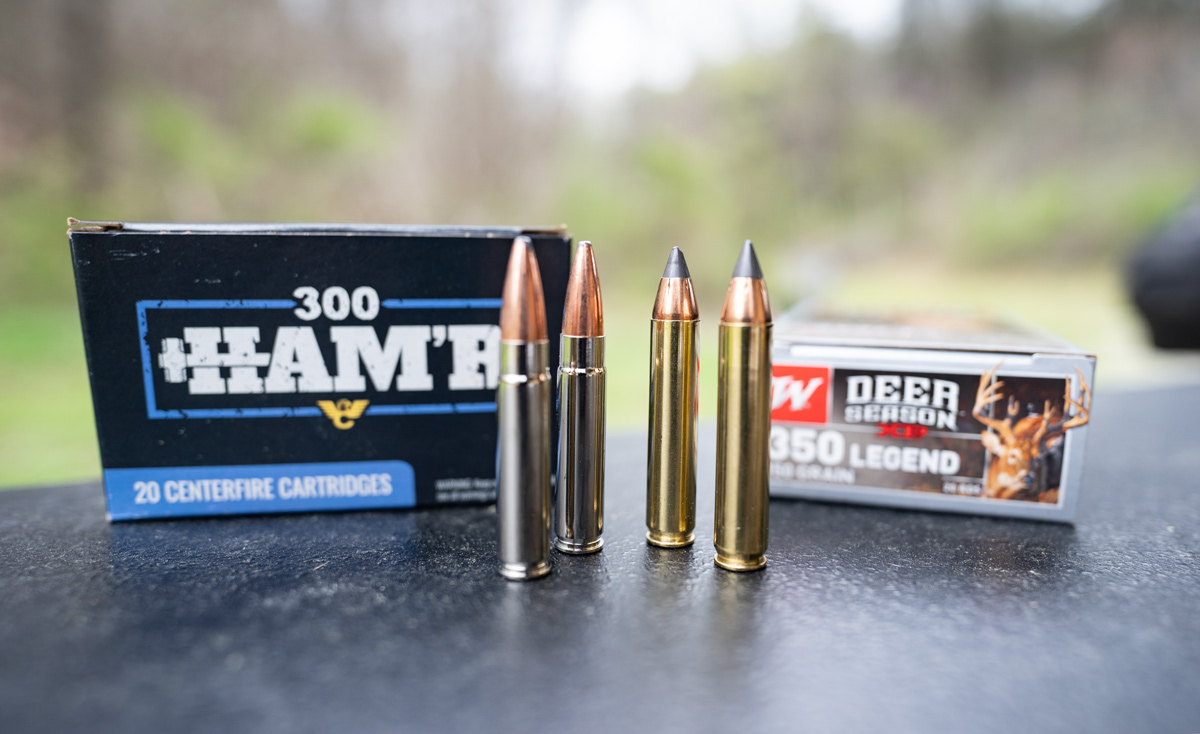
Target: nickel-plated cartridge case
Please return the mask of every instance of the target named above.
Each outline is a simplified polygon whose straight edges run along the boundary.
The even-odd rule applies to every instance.
[[[599,551],[602,547],[605,441],[605,398],[604,337],[576,337],[563,335],[561,339],[562,358],[559,373],[559,467],[555,516],[555,546],[564,553],[583,554]]]
[[[671,548],[691,545],[694,541],[696,486],[696,429],[698,404],[699,338],[699,316],[688,270],[680,250],[674,247],[660,283],[651,321],[651,351],[646,523],[648,542],[657,546]]]
[[[551,427],[551,381],[545,313],[540,277],[530,241],[521,236],[515,240],[510,258],[501,313],[501,359],[497,401],[499,443],[497,460],[500,574],[511,580],[530,580],[550,572],[550,530],[551,490],[550,475]]]
[[[561,552],[573,554],[593,553],[602,549],[605,445],[605,378],[602,304],[592,248],[590,242],[582,242],[577,250],[566,296],[558,375],[559,383],[559,422],[558,477],[555,506],[555,545]]]
[[[765,284],[751,245],[747,240],[727,292],[718,335],[718,393],[716,487],[714,542],[716,549],[715,564],[730,571],[753,571],[765,566],[768,535],[769,444],[771,381],[771,314]]]

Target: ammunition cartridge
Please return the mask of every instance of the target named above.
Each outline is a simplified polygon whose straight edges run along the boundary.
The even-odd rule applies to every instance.
[[[519,237],[514,240],[504,289],[501,316],[501,361],[497,400],[499,430],[497,460],[500,574],[511,580],[529,580],[546,575],[550,570],[550,517],[551,383],[546,321],[542,287],[536,259],[529,238]]]
[[[558,474],[555,508],[555,545],[559,551],[571,554],[595,553],[602,548],[605,444],[605,381],[602,303],[591,242],[581,242],[577,249],[566,295],[558,375],[559,383],[559,419]]]
[[[765,566],[768,535],[768,489],[771,369],[771,313],[766,289],[752,245],[746,241],[727,291],[719,328],[716,493],[714,540],[716,565],[731,571],[753,571]]]
[[[652,313],[646,522],[648,543],[667,548],[690,546],[694,541],[696,484],[696,428],[698,403],[699,337],[699,315],[687,265],[679,248],[673,248],[662,278]]]

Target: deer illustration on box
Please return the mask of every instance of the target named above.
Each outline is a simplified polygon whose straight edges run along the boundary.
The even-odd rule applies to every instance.
[[[1032,405],[1025,416],[1017,419],[1022,406],[1016,396],[1004,394],[1005,381],[993,379],[1002,362],[981,375],[972,416],[986,427],[981,436],[983,445],[989,454],[984,496],[991,498],[1056,503],[1058,499],[1064,440],[1067,430],[1087,424],[1091,403],[1090,389],[1080,370],[1076,367],[1079,383],[1079,398],[1073,398],[1071,380],[1067,379],[1061,407],[1046,399],[1041,414],[1035,412]],[[1007,398],[1006,415],[1003,420],[987,415],[996,411],[992,406]]]

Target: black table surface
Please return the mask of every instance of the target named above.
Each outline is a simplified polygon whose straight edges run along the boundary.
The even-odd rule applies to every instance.
[[[572,731],[711,731],[1200,732],[1200,444],[1195,433],[1200,387],[1098,395],[1077,526],[778,500],[771,504],[769,566],[760,574],[734,575],[712,566],[712,430],[703,435],[697,544],[687,551],[649,548],[643,540],[644,444],[637,434],[609,440],[606,548],[594,557],[557,557],[551,577],[527,584],[504,582],[496,572],[496,517],[492,507],[108,524],[99,484],[1,492],[0,510],[0,731]]]

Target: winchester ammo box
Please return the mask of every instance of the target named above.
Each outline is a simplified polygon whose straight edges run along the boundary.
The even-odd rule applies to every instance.
[[[347,225],[219,225],[71,222],[70,237],[110,519],[387,508],[491,501],[495,496],[496,427],[495,396],[499,367],[499,308],[506,263],[514,236],[530,235],[541,267],[554,365],[571,250],[565,231],[496,228]]]
[[[1073,522],[1080,489],[1083,454],[1091,408],[1095,357],[1048,334],[979,314],[915,313],[860,318],[830,313],[811,315],[787,314],[775,325],[770,446],[771,496],[788,497]]]

